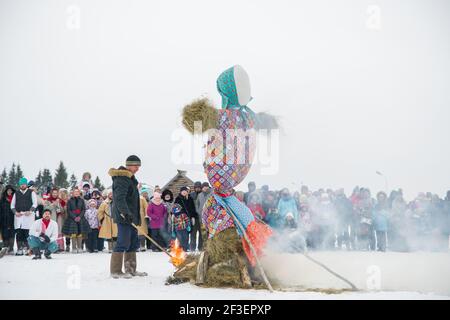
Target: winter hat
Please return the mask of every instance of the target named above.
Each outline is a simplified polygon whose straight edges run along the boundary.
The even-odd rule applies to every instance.
[[[9,185],[6,185],[3,191],[4,191],[4,193],[5,195],[8,190],[12,190],[14,194],[15,190],[15,188],[11,185],[7,184]]]
[[[89,183],[85,183],[84,185],[83,183],[83,188],[87,187],[90,188],[90,184]]]
[[[171,198],[167,201],[172,202],[173,200],[173,194],[169,189],[165,189],[162,193],[162,197],[164,200],[165,202],[166,200],[166,195],[169,195],[170,197]]]
[[[153,197],[157,199],[161,199],[162,194],[158,191],[154,191],[156,192],[153,192]]]
[[[146,187],[142,187],[140,190],[140,194],[147,193],[148,194],[149,193],[149,189]]]
[[[89,207],[91,204],[91,203],[95,203],[93,204],[97,205],[97,201],[94,199],[90,199],[88,202]]]
[[[172,213],[176,215],[180,213],[181,211],[181,206],[179,204],[175,204],[172,208]]]
[[[194,188],[199,187],[199,188],[202,187],[202,183],[200,181],[196,181],[194,184]]]
[[[208,182],[203,182],[202,185],[202,187],[208,187],[209,189],[210,186]]]
[[[27,181],[28,182],[26,178],[25,177],[21,177],[23,178],[20,178],[19,182],[19,186],[23,185],[27,185]]]
[[[189,190],[186,186],[182,186],[180,189],[180,193],[183,191],[188,191]]]
[[[30,180],[27,185],[29,186],[27,187],[31,187],[35,185],[35,182],[32,180]]]
[[[141,166],[141,160],[135,155],[130,155],[126,160],[126,166]]]

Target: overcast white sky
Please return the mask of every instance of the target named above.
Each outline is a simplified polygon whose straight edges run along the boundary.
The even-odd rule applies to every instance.
[[[384,179],[374,173],[377,169],[386,175],[390,188],[402,187],[409,197],[420,191],[431,191],[443,195],[450,186],[450,63],[450,1],[426,0],[367,1],[361,0],[259,1],[180,1],[42,0],[38,1],[0,0],[0,170],[18,161],[32,179],[41,167],[55,169],[60,159],[79,177],[85,169],[100,177],[105,184],[109,184],[108,167],[121,165],[128,154],[138,154],[144,163],[138,178],[152,184],[165,184],[175,173],[177,168],[190,170],[193,180],[202,177],[200,165],[176,165],[171,160],[171,152],[176,142],[170,141],[173,131],[180,128],[180,109],[192,99],[205,94],[219,105],[220,101],[214,82],[221,71],[235,64],[241,64],[249,72],[254,100],[248,105],[255,111],[267,111],[279,116],[283,127],[279,156],[280,168],[277,175],[263,176],[255,165],[241,188],[250,180],[277,188],[285,186],[295,189],[302,182],[315,189],[321,187],[345,187],[347,193],[356,185],[367,186],[376,191],[384,188]],[[79,28],[75,28],[77,9],[80,13]]]

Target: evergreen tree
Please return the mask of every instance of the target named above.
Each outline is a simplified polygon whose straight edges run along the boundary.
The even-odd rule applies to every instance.
[[[17,180],[22,179],[20,178],[24,177],[24,174],[20,166],[20,164],[17,165],[16,174]],[[17,182],[18,184],[18,181]]]
[[[36,178],[35,179],[35,185],[38,190],[40,190],[42,186],[42,173],[40,169],[39,172]]]
[[[49,169],[43,169],[42,176],[42,186],[44,189],[45,191],[48,187],[52,187],[52,181],[53,181],[51,173]]]
[[[94,182],[94,188],[96,188],[101,191],[105,190],[104,189],[104,186],[102,185],[100,180],[98,176],[97,176]]]
[[[0,177],[0,181],[1,181],[6,184],[8,180],[8,175],[5,167],[2,172]]]
[[[68,176],[67,171],[62,161],[60,161],[58,169],[56,169],[54,180],[54,183],[55,187],[62,188],[67,188],[69,187],[69,183],[67,180]]]
[[[13,163],[11,168],[8,174],[8,184],[9,184],[15,187],[18,185],[18,182],[20,178],[19,179],[17,178],[16,169],[16,165]]]
[[[72,175],[71,174],[69,185],[70,183],[70,188],[72,188],[72,189],[76,187],[77,183],[77,179],[75,175],[74,174],[73,172]]]

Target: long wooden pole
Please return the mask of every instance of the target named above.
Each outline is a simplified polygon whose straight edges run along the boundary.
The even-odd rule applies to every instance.
[[[172,255],[171,255],[163,248],[154,240],[149,236],[142,231],[139,226],[138,226],[133,223],[130,224],[137,230],[142,232],[142,234],[156,246],[167,255],[172,258]],[[125,220],[125,217],[122,213],[121,215]]]
[[[338,278],[350,285],[352,289],[352,291],[358,291],[358,288],[351,282],[349,280],[338,274],[326,266],[322,263],[316,260],[307,254],[308,253],[303,252],[302,254],[307,258],[313,262],[320,266]]]

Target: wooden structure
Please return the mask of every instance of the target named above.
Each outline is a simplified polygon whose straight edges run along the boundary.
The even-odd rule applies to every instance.
[[[175,198],[179,193],[181,187],[184,186],[188,186],[192,191],[193,189],[194,183],[190,178],[186,176],[187,171],[177,169],[177,174],[168,182],[160,189],[163,191],[167,189],[169,189],[173,194]]]

